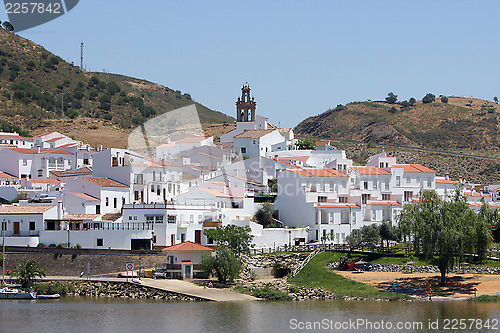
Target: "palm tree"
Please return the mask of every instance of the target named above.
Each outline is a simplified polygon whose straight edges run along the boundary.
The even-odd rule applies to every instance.
[[[17,269],[13,271],[12,275],[18,278],[21,284],[22,288],[30,288],[33,282],[36,277],[44,277],[45,275],[43,270],[36,261],[32,260],[26,260],[23,264],[19,265]]]

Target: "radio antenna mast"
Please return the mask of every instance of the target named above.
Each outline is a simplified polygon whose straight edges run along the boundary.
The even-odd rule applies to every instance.
[[[80,69],[83,70],[84,70],[84,44],[85,43],[81,42],[81,64]]]

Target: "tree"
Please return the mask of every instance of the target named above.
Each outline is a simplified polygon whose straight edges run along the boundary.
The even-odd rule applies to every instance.
[[[444,96],[441,97],[441,102],[444,103],[448,103],[448,97]]]
[[[416,104],[416,99],[412,97],[412,98],[409,99],[409,104],[412,105]]]
[[[44,277],[45,275],[43,270],[36,261],[32,260],[26,260],[24,263],[19,265],[17,269],[15,269],[12,273],[13,276],[18,278],[20,283],[23,288],[30,288],[33,282],[36,277]]]
[[[258,223],[264,226],[264,228],[277,227],[275,222],[274,221],[276,213],[275,208],[274,210],[274,205],[268,202],[266,202],[258,209],[255,215],[255,217]]]
[[[387,111],[392,114],[393,114],[397,112],[399,110],[395,109],[397,108],[393,106]]]
[[[497,96],[496,96],[493,98],[495,103],[498,103],[499,100]]]
[[[239,255],[243,253],[249,253],[253,236],[250,234],[251,230],[249,226],[242,227],[230,224],[223,227],[218,227],[214,229],[205,229],[204,234],[208,237],[212,239],[216,242],[218,246],[222,246],[226,247],[234,253],[234,254]]]
[[[465,198],[460,191],[456,191],[455,196],[448,201],[444,202],[439,199],[435,191],[428,191],[420,193],[420,201],[405,206],[400,216],[400,226],[402,233],[413,240],[413,250],[415,254],[421,253],[425,258],[430,260],[438,266],[441,274],[441,285],[445,284],[447,271],[453,267],[455,260],[461,260],[466,253],[478,255],[479,260],[484,260],[491,238],[488,226],[483,217],[470,209]]]
[[[215,255],[207,255],[203,257],[200,263],[200,269],[204,272],[209,275],[214,275],[217,277],[218,281],[224,283],[228,282],[232,282],[238,275],[241,271],[243,267],[241,260],[234,255],[228,247],[222,246],[218,246]]]
[[[302,150],[310,150],[315,148],[315,141],[311,138],[305,138],[303,139],[298,139],[297,142],[296,147],[297,145],[297,149]]]
[[[429,93],[425,95],[422,99],[422,103],[430,103],[435,101],[435,95],[431,93]]]
[[[346,242],[350,245],[351,250],[362,247],[375,248],[378,243],[380,238],[379,229],[377,225],[373,224],[369,225],[365,225],[360,229],[355,229],[351,231],[350,235],[346,237]]]
[[[388,97],[385,98],[388,103],[391,104],[395,104],[397,100],[397,94],[396,96],[393,92],[389,92],[391,93],[388,93]]]
[[[393,241],[397,239],[396,233],[396,229],[390,222],[386,221],[384,221],[379,227],[380,241],[381,239],[382,247],[384,239],[386,242],[386,246],[389,247],[389,241]]]

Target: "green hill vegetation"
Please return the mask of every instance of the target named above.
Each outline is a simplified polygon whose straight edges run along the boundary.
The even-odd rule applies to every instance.
[[[233,123],[234,119],[222,113],[211,110],[193,100],[189,94],[140,79],[115,74],[86,72],[44,49],[43,47],[0,28],[0,131],[17,131],[24,135],[53,129],[56,123],[69,122],[73,119],[77,122],[86,119],[95,126],[110,126],[125,133],[151,118],[168,111],[195,103],[202,123]]]
[[[491,150],[495,151],[500,147],[499,126],[498,118],[500,110],[496,103],[474,99],[469,99],[451,97],[444,99],[446,103],[438,99],[425,103],[419,101],[412,104],[406,101],[401,103],[377,102],[353,102],[344,106],[340,105],[317,116],[307,118],[293,129],[297,134],[330,139],[345,139],[382,144],[405,145],[438,149],[469,150]]]
[[[294,132],[301,136],[333,140],[333,144],[339,148],[346,150],[347,156],[363,166],[369,156],[379,153],[384,149],[391,156],[396,156],[399,163],[421,163],[437,171],[437,176],[444,176],[447,172],[455,181],[462,175],[467,181],[485,183],[497,183],[500,176],[500,161],[476,158],[443,153],[444,151],[496,158],[500,158],[499,150],[500,142],[498,118],[500,114],[500,108],[497,103],[468,97],[463,98],[444,96],[436,97],[431,94],[424,96],[424,102],[412,99],[401,102],[394,100],[395,95],[388,94],[386,101],[376,101],[356,102],[338,106],[319,115],[308,118],[295,127]],[[430,149],[426,151],[406,148],[414,147]]]

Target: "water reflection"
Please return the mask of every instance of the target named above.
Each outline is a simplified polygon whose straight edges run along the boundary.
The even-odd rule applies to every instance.
[[[170,332],[289,332],[292,318],[295,323],[320,322],[324,320],[340,322],[363,320],[370,322],[421,322],[425,331],[448,331],[443,329],[443,319],[500,319],[500,303],[478,303],[462,301],[408,302],[321,301],[293,302],[251,302],[229,303],[199,302],[171,302],[102,298],[67,297],[59,300],[45,301],[0,300],[1,332],[30,332],[135,332],[139,331]],[[428,330],[428,324],[440,320],[440,330]],[[374,331],[361,327],[357,330],[337,330],[348,332]],[[474,332],[482,332],[486,330],[472,328],[463,331]]]

